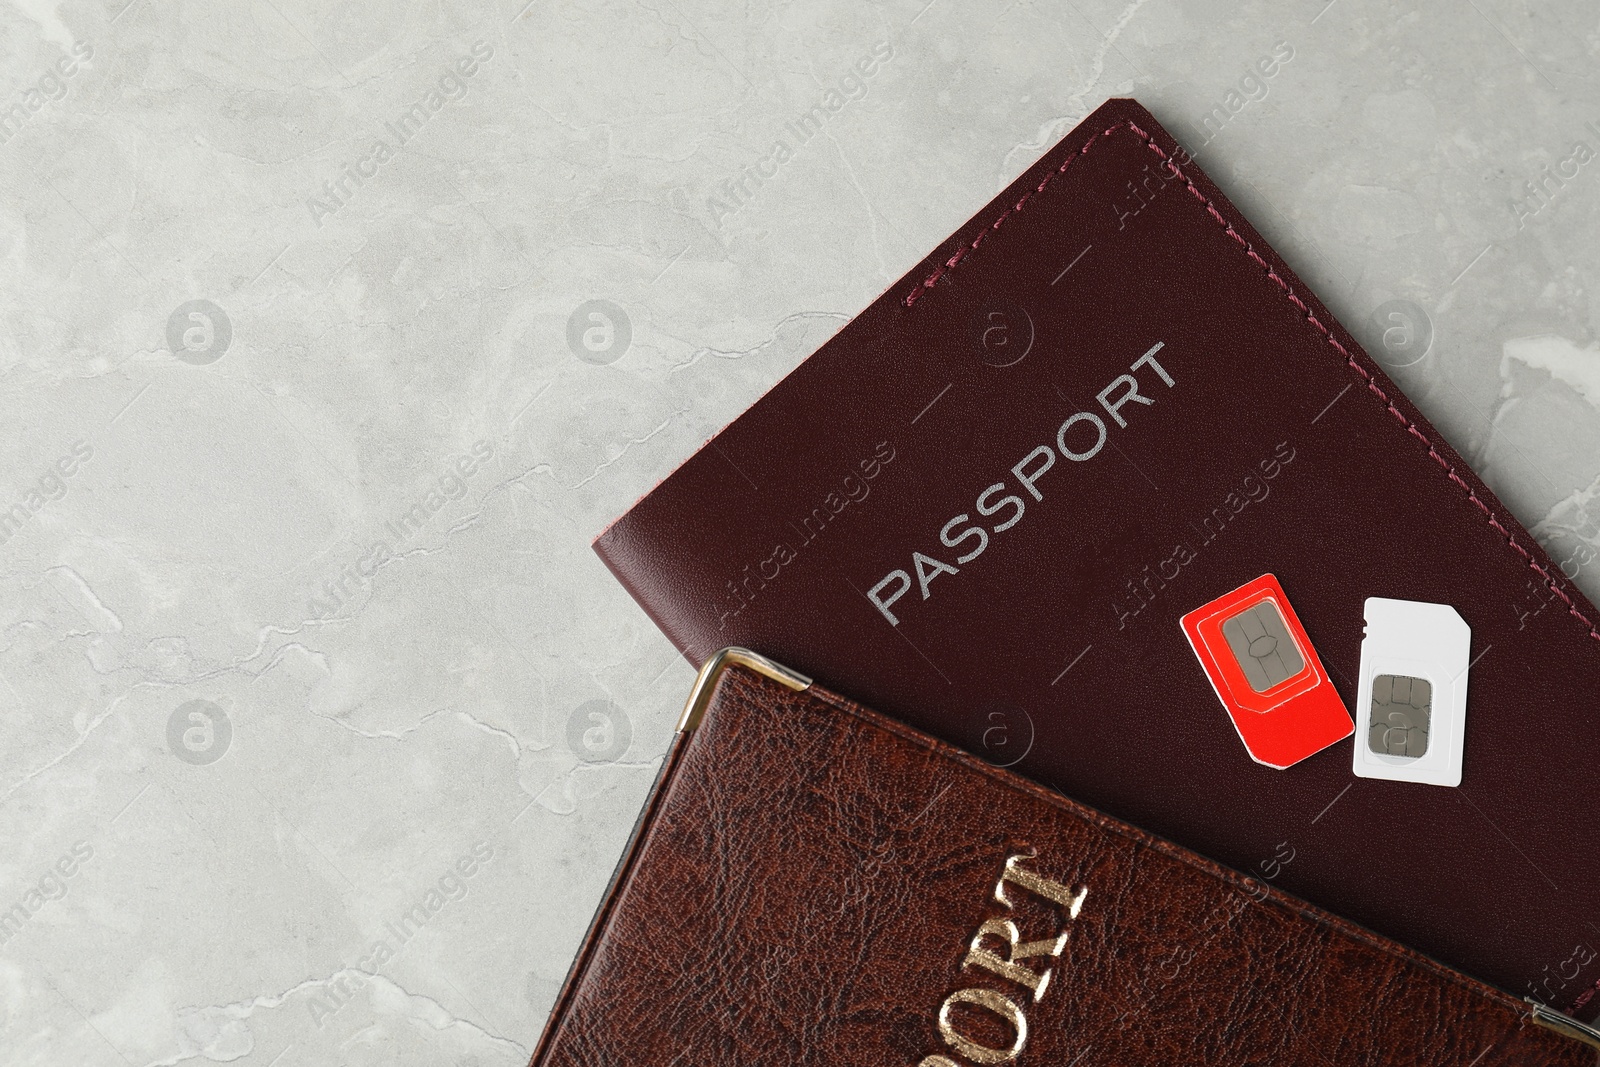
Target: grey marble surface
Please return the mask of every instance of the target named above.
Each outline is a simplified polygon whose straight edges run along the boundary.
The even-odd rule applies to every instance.
[[[1593,597],[1600,592],[1600,90],[1600,11],[1583,0],[1257,3],[1099,0],[771,2],[512,0],[455,4],[17,0],[0,14],[5,79],[1,120],[0,459],[0,803],[0,1061],[8,1064],[521,1064],[529,1053],[658,763],[692,674],[588,549],[603,526],[797,363],[1107,96],[1133,94],[1156,112]],[[804,140],[789,125],[821,104],[825,129]]]

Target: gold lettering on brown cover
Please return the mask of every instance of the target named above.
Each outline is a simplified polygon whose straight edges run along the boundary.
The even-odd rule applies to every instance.
[[[1064,930],[1056,938],[1021,942],[1017,925],[1009,919],[992,919],[984,922],[973,939],[962,968],[977,966],[1025,986],[1032,991],[1034,1001],[1040,1000],[1048,986],[1051,970],[1048,966],[1041,972],[1020,965],[1015,961],[1041,956],[1058,957],[1066,944],[1068,935]],[[985,936],[1004,937],[1008,944],[1008,958],[1003,959],[996,953],[982,947]]]
[[[1028,1041],[1028,1024],[1022,1008],[1000,992],[972,986],[950,994],[941,1005],[937,1017],[938,1031],[951,1049],[973,1063],[984,1065],[1004,1063],[1018,1058]],[[1054,937],[1024,941],[1016,922],[1006,917],[984,920],[975,932],[961,966],[963,970],[977,967],[1031,990],[1035,1002],[1043,998],[1054,966],[1036,970],[1017,961],[1044,957],[1050,960],[1059,958],[1069,937],[1065,927]],[[995,900],[1012,910],[1017,907],[1007,895],[1008,882],[1041,899],[1059,905],[1069,922],[1078,917],[1088,893],[1088,887],[1073,888],[1020,866],[1033,855],[1009,855],[994,890]],[[993,1048],[958,1030],[951,1020],[953,1006],[964,1003],[989,1011],[1010,1025],[1014,1036],[1008,1048]],[[923,1057],[917,1067],[967,1067],[961,1061],[936,1054]],[[1005,957],[983,946],[985,938],[1003,938],[1008,949]]]
[[[1088,893],[1087,886],[1075,892],[1063,884],[1028,871],[1018,866],[1021,861],[1032,858],[1024,855],[1008,856],[1002,877],[995,887],[995,899],[1008,907],[1015,907],[1005,893],[1005,883],[1009,881],[1036,895],[1066,907],[1069,920],[1076,918]]]
[[[939,1011],[938,1024],[941,1035],[952,1048],[975,1063],[984,1064],[997,1064],[1015,1059],[1026,1044],[1028,1031],[1026,1019],[1021,1009],[1007,997],[986,989],[969,988],[956,991],[946,998]],[[968,1003],[989,1010],[1007,1021],[1014,1030],[1014,1040],[1008,1049],[996,1049],[980,1044],[957,1031],[950,1021],[951,1008],[958,1003]]]

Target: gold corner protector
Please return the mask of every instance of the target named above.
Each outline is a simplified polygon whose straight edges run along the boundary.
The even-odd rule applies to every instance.
[[[1547,1007],[1530,997],[1523,997],[1524,1001],[1530,1005],[1532,1017],[1535,1023],[1594,1048],[1600,1049],[1600,1030]]]
[[[691,731],[699,725],[717,679],[724,670],[731,666],[741,666],[780,683],[795,691],[803,691],[811,685],[811,679],[752,651],[738,647],[727,647],[713,654],[700,669],[677,726],[679,732]]]

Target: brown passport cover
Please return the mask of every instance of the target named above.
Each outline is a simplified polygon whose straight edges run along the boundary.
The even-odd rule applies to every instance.
[[[1595,767],[1600,748],[1600,615],[1165,131],[1133,100],[1108,101],[955,235],[601,535],[596,551],[694,664],[727,644],[755,647],[900,719],[1234,868],[1250,873],[1511,992],[1589,1015],[1600,1002],[1600,820],[1596,819]],[[1367,596],[1449,603],[1473,630],[1463,777],[1459,789],[1353,778],[1348,740],[1282,772],[1252,763],[1180,631],[1179,616],[1269,571],[1279,579],[1347,707],[1353,709]],[[1057,458],[1028,494],[1011,469],[1077,412],[1096,414],[1109,430],[1101,452],[1083,463]],[[912,572],[915,551],[954,567],[896,601],[892,626],[866,596],[894,568]],[[1170,387],[1147,364],[1132,372],[1148,404],[1124,402],[1120,427],[1096,397],[1156,343]],[[977,538],[943,546],[940,532],[960,514],[951,541],[982,523],[989,537],[982,555],[960,563]],[[1088,452],[1094,425],[1084,419],[1068,429],[1067,446]]]
[[[1369,932],[822,690],[725,660],[701,673],[709,699],[699,726],[676,737],[644,814],[532,1059],[534,1067],[637,1065],[858,1064],[946,1067],[996,1063],[1145,1067],[1154,1064],[1423,1064],[1464,1067],[1594,1065],[1596,1051],[1540,1025],[1519,1001]]]

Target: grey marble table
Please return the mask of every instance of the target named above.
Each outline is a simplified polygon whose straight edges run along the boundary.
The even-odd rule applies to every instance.
[[[1102,0],[1065,3],[500,0],[454,4],[19,0],[0,14],[6,81],[0,116],[0,313],[0,832],[0,1060],[7,1064],[516,1065],[526,1060],[666,745],[692,673],[590,553],[604,525],[809,353],[1108,95],[1136,95],[1164,121],[1590,594],[1600,594],[1600,90],[1600,10],[1582,0],[1250,3]]]

